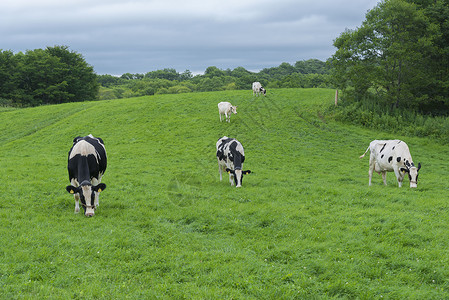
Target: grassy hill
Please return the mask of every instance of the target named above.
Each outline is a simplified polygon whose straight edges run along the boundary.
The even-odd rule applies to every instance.
[[[430,140],[407,137],[406,132],[394,135],[339,124],[326,119],[320,112],[333,102],[334,91],[323,89],[280,89],[269,91],[268,97],[252,97],[251,91],[238,91],[168,95],[0,111],[0,293],[4,298],[109,299],[132,298],[193,299],[262,299],[383,298],[392,299],[415,298],[449,298],[449,234],[447,165],[449,149]],[[103,138],[108,154],[108,168],[102,180],[108,187],[100,196],[100,206],[93,218],[75,215],[73,197],[64,190],[69,183],[66,167],[67,157],[74,136],[91,134]],[[400,189],[392,172],[387,175],[388,186],[383,186],[381,176],[375,174],[372,187],[368,187],[368,158],[358,159],[372,139],[400,138],[407,142],[415,162],[423,164],[417,190],[408,188],[408,179]],[[220,183],[214,143],[224,135],[237,138],[244,145],[246,157],[244,168],[253,172],[244,177],[242,188],[231,187],[226,177]],[[238,114],[231,117],[231,123],[219,122],[217,103],[221,101],[229,101],[238,107]]]

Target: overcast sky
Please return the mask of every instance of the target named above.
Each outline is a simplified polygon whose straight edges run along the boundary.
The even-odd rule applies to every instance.
[[[240,66],[256,72],[267,67],[274,67],[286,62],[293,64],[297,61],[315,58],[325,60],[334,53],[333,40],[347,28],[354,29],[360,26],[368,10],[376,6],[380,0],[173,0],[34,0],[5,0],[0,2],[0,49],[16,52],[65,44],[71,50],[80,53],[98,74],[120,75],[126,73],[142,73],[165,68],[173,68],[180,72],[187,70],[201,74],[208,66],[215,66],[221,69],[233,69]]]

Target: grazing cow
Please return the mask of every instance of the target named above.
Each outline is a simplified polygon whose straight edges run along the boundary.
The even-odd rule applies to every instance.
[[[90,135],[83,137],[76,137],[73,141],[73,145],[68,154],[68,167],[69,179],[72,184],[65,188],[69,193],[74,194],[75,202],[75,213],[79,213],[79,201],[80,199],[86,215],[90,217],[94,215],[94,211],[99,205],[99,193],[107,187],[104,183],[100,183],[107,166],[107,159],[105,147],[102,139]]]
[[[417,168],[413,162],[409,149],[406,143],[400,140],[373,140],[370,144],[364,154],[359,157],[363,158],[368,151],[370,151],[369,172],[369,184],[370,186],[373,173],[375,171],[380,174],[381,173],[385,185],[387,185],[386,180],[386,172],[394,171],[398,182],[399,187],[401,187],[405,173],[408,173],[410,182],[410,188],[417,188],[418,172],[421,167],[421,163],[419,163]]]
[[[220,181],[222,181],[222,170],[225,169],[229,174],[229,180],[232,187],[235,181],[236,187],[241,187],[243,175],[251,173],[251,170],[242,171],[242,165],[245,159],[243,146],[240,142],[235,139],[224,136],[218,140],[216,144],[217,154],[216,152],[219,167]]]
[[[266,95],[266,90],[264,89],[260,83],[261,82],[253,82],[252,87],[253,91],[253,95],[255,95],[259,96],[260,92],[261,93],[264,95]]]
[[[232,113],[237,114],[237,106],[232,106],[231,103],[227,102],[220,102],[218,105],[220,121],[222,121],[222,117],[223,113],[225,116],[225,120],[228,122],[230,122],[230,118]]]

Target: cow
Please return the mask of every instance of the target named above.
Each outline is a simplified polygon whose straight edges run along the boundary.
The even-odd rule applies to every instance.
[[[370,151],[369,172],[369,184],[371,187],[371,181],[374,170],[375,171],[382,174],[384,184],[387,185],[386,180],[386,173],[394,170],[398,183],[401,188],[405,173],[408,173],[410,184],[410,188],[417,188],[418,172],[421,167],[421,163],[419,163],[417,168],[413,162],[409,149],[406,143],[400,140],[373,140],[370,144],[364,154],[359,157],[363,158],[368,151]]]
[[[259,96],[260,92],[261,93],[265,96],[266,95],[266,91],[262,86],[260,82],[253,82],[252,87],[253,92],[253,96],[255,95]]]
[[[219,112],[220,122],[222,121],[222,117],[223,113],[225,116],[225,120],[228,122],[230,122],[230,118],[232,113],[237,114],[237,106],[232,106],[232,104],[228,102],[219,102],[218,105]]]
[[[217,151],[216,154],[218,162],[219,171],[220,177],[220,181],[222,181],[222,171],[225,170],[229,173],[229,180],[232,187],[235,183],[236,187],[241,187],[242,183],[243,175],[251,174],[251,171],[249,170],[242,171],[242,166],[245,159],[244,151],[243,147],[241,143],[235,139],[224,136],[217,141],[216,146]]]
[[[100,181],[105,172],[107,165],[107,159],[106,152],[103,140],[90,135],[83,137],[77,136],[73,141],[73,145],[68,154],[68,167],[69,179],[72,184],[65,188],[69,193],[74,195],[75,201],[75,213],[79,213],[79,199],[84,209],[85,216],[91,217],[94,216],[95,210],[99,205],[99,193],[105,189],[106,185]]]

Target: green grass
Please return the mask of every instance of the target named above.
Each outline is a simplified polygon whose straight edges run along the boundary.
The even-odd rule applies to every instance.
[[[10,299],[48,298],[55,299],[312,299],[345,298],[376,299],[443,299],[449,297],[449,232],[447,167],[449,149],[433,140],[373,131],[330,121],[320,112],[333,102],[334,91],[323,89],[281,89],[269,91],[268,97],[252,97],[251,91],[238,91],[168,95],[0,111],[0,296]],[[68,151],[75,136],[91,134],[104,138],[110,164],[103,179],[108,188],[100,196],[100,205],[93,219],[74,214],[74,199],[64,189],[69,183],[66,167]],[[373,186],[368,186],[368,158],[358,159],[372,139],[398,138],[407,141],[415,161],[423,164],[417,189],[398,188],[393,173],[387,175],[388,186],[384,187],[380,175],[373,176]],[[231,187],[226,177],[220,183],[214,143],[223,135],[237,138],[244,145],[246,157],[244,168],[254,172],[244,177],[242,188]],[[231,123],[219,122],[217,103],[221,101],[229,101],[238,106],[238,114],[231,117]]]

